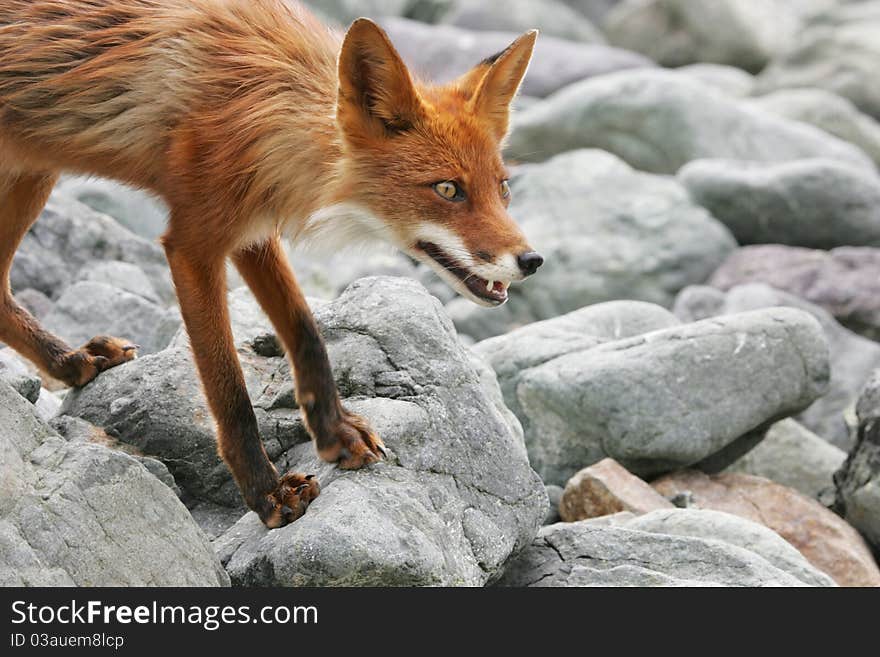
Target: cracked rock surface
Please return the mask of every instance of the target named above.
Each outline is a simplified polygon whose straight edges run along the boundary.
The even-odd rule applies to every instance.
[[[542,528],[533,542],[507,570],[499,586],[787,586],[834,586],[832,579],[814,568],[788,543],[773,532],[753,522],[720,512],[675,509],[655,511],[635,518],[625,514],[597,519],[551,525]]]
[[[280,471],[294,470],[318,475],[323,491],[302,518],[280,530],[267,531],[252,512],[242,516],[238,494],[225,467],[217,458],[208,412],[183,340],[175,340],[167,351],[115,368],[81,391],[68,395],[63,411],[102,427],[111,435],[167,463],[198,519],[200,504],[224,509],[215,546],[235,585],[482,585],[497,577],[507,560],[531,541],[545,514],[547,500],[543,484],[529,465],[518,420],[504,405],[494,372],[460,343],[440,304],[415,281],[373,277],[355,282],[337,301],[316,308],[316,318],[326,342],[340,392],[348,408],[367,417],[390,450],[388,461],[357,472],[344,472],[318,459],[305,431],[292,392],[290,369],[249,294],[232,294],[239,351],[268,452]]]
[[[204,534],[172,491],[133,457],[101,445],[64,440],[37,417],[35,408],[8,385],[0,383],[0,507],[0,586],[209,586],[228,585],[229,581]]]

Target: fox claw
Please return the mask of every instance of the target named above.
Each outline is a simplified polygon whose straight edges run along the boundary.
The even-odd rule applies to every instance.
[[[344,411],[341,418],[332,430],[332,442],[322,447],[322,441],[317,440],[319,456],[324,460],[330,462],[337,462],[339,467],[343,469],[357,469],[381,461],[385,455],[384,445],[381,440],[372,430],[364,419],[354,414]]]

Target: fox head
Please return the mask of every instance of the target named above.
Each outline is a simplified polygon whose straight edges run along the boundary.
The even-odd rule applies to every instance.
[[[473,70],[447,85],[429,85],[415,81],[384,31],[366,18],[353,22],[344,39],[338,63],[339,83],[336,118],[344,146],[343,179],[346,201],[363,210],[360,220],[409,255],[428,265],[460,294],[481,305],[496,306],[506,302],[509,283],[532,274],[543,262],[507,212],[511,192],[507,182],[508,174],[501,157],[501,146],[508,129],[510,105],[526,72],[538,32],[525,33],[501,53],[480,62]]]

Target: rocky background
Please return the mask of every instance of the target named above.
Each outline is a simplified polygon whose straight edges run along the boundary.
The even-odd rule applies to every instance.
[[[415,71],[443,81],[457,75],[531,27],[543,30],[518,105],[506,154],[513,167],[511,211],[548,263],[498,310],[485,310],[455,296],[433,275],[389,250],[325,256],[292,253],[325,338],[346,405],[368,417],[390,447],[387,462],[346,474],[317,460],[293,396],[290,369],[266,320],[247,290],[229,278],[236,341],[267,449],[278,468],[318,472],[323,491],[302,519],[270,532],[245,508],[215,449],[211,422],[192,363],[164,258],[155,238],[164,230],[165,210],[156,200],[104,180],[64,179],[15,258],[13,292],[48,328],[76,344],[102,332],[126,336],[142,345],[142,357],[77,390],[61,389],[8,349],[0,351],[0,579],[4,585],[125,585],[877,586],[880,520],[880,0],[315,0],[310,3],[323,18],[342,25],[361,14],[378,18]]]

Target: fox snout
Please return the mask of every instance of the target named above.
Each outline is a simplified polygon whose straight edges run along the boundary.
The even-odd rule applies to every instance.
[[[494,254],[484,251],[468,249],[462,241],[448,231],[434,227],[432,231],[422,230],[423,237],[415,243],[412,253],[419,260],[427,264],[456,291],[478,304],[488,306],[500,306],[508,300],[508,288],[511,282],[523,279],[534,274],[545,260],[540,254],[529,248]]]
[[[524,277],[530,276],[535,273],[540,266],[544,263],[544,258],[538,253],[534,251],[528,251],[517,256],[517,263]]]

